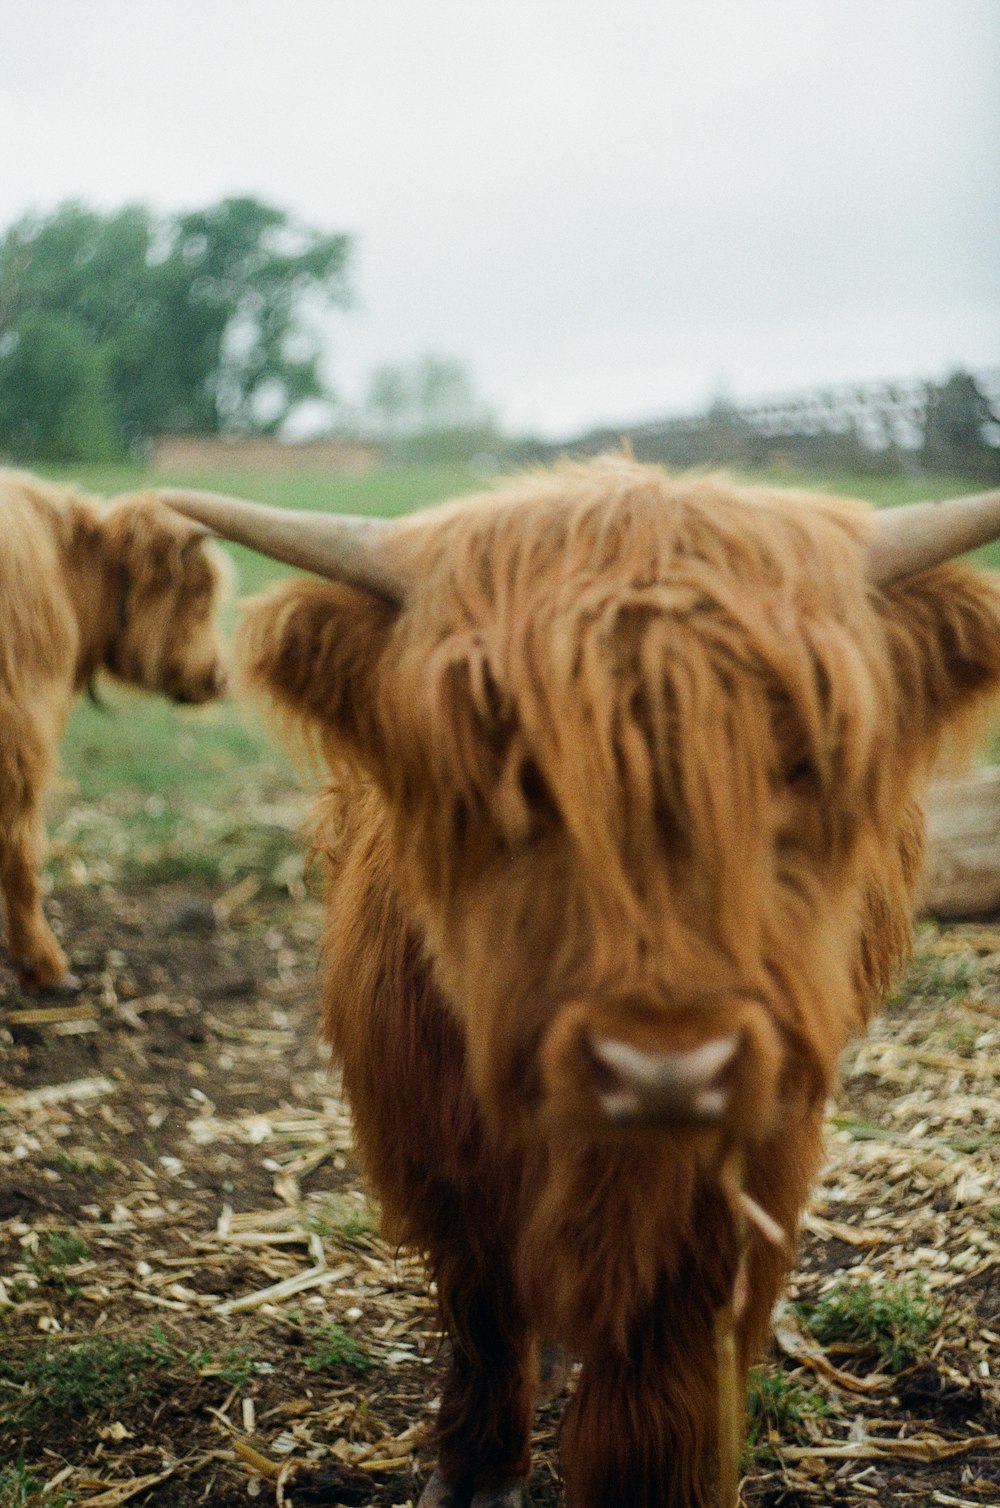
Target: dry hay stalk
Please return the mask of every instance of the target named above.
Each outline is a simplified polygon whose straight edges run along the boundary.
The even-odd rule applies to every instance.
[[[745,1434],[745,1398],[741,1391],[737,1333],[748,1299],[748,1252],[752,1229],[771,1244],[781,1247],[788,1245],[785,1231],[744,1189],[745,1153],[741,1144],[734,1142],[725,1149],[718,1171],[719,1186],[729,1205],[737,1238],[737,1261],[728,1302],[717,1312],[715,1320],[718,1426],[718,1484],[720,1508],[741,1508],[741,1457]]]

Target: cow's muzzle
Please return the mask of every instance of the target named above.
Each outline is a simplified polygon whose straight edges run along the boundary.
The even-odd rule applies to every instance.
[[[226,694],[228,687],[228,674],[221,663],[215,663],[203,672],[193,675],[180,672],[167,675],[165,689],[171,699],[181,704],[192,705],[199,705],[218,698]]]
[[[612,1131],[635,1129],[724,1129],[749,1140],[760,1140],[774,1128],[785,1055],[781,1032],[763,1003],[739,997],[684,1010],[655,1009],[645,1005],[571,1003],[562,1009],[544,1039],[541,1055],[543,1094],[547,1117],[569,1128]]]
[[[614,1037],[592,1036],[589,1046],[594,1058],[598,1100],[610,1123],[621,1126],[673,1121],[695,1125],[715,1125],[724,1116],[730,1097],[728,1078],[740,1051],[741,1039],[735,1034],[707,1041],[699,1046],[676,1052],[643,1049]]]

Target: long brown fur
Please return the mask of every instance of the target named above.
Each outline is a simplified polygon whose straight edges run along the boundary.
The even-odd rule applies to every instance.
[[[335,781],[317,816],[328,865],[324,1028],[343,1067],[361,1154],[394,1238],[425,1253],[454,1355],[440,1413],[440,1469],[458,1496],[526,1475],[538,1341],[559,1341],[584,1363],[561,1437],[567,1502],[575,1508],[709,1508],[717,1466],[714,1316],[730,1295],[738,1252],[732,1216],[714,1177],[726,1145],[745,1146],[748,1191],[793,1239],[821,1153],[821,1114],[844,1042],[861,1027],[907,958],[922,846],[921,787],[944,736],[1000,685],[1000,590],[989,577],[955,564],[879,592],[863,576],[866,512],[862,504],[665,474],[611,459],[527,479],[407,523],[399,552],[416,585],[399,613],[351,588],[300,580],[257,602],[242,630],[248,678],[321,739]],[[602,1114],[588,1040],[601,1033],[651,1050],[682,1050],[735,1031],[742,1043],[720,1127],[613,1130]],[[754,1234],[749,1257],[750,1299],[737,1334],[742,1372],[763,1343],[788,1259]]]
[[[0,470],[0,888],[5,906],[8,951],[25,986],[56,986],[68,980],[67,961],[44,917],[37,874],[44,846],[42,800],[72,700],[102,669],[130,684],[184,701],[203,701],[222,692],[226,681],[212,615],[222,575],[222,559],[201,541],[199,530],[141,492],[107,504],[20,471]]]

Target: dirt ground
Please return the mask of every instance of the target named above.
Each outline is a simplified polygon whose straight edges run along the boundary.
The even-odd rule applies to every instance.
[[[73,1003],[25,998],[0,960],[0,1508],[31,1504],[230,1508],[246,1503],[401,1505],[414,1501],[430,1466],[428,1434],[440,1381],[437,1334],[419,1268],[382,1244],[352,1156],[349,1119],[315,1034],[319,902],[187,885],[63,886],[48,901],[85,988]],[[797,1272],[764,1375],[769,1407],[758,1422],[743,1495],[749,1508],[1000,1503],[1000,926],[927,931],[910,982],[845,1064],[844,1090],[829,1122],[829,1163],[806,1220]],[[817,1300],[846,1279],[901,1282],[935,1303],[935,1318],[919,1351],[894,1374],[868,1343],[820,1344],[792,1304]],[[539,1412],[532,1504],[555,1506],[557,1400]]]

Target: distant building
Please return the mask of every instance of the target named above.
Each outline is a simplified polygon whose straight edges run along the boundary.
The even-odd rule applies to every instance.
[[[269,436],[189,435],[162,435],[153,440],[150,462],[154,470],[173,472],[211,470],[281,473],[300,471],[327,471],[355,475],[369,473],[381,464],[381,454],[378,446],[365,441],[337,438],[302,441],[286,441]]]

